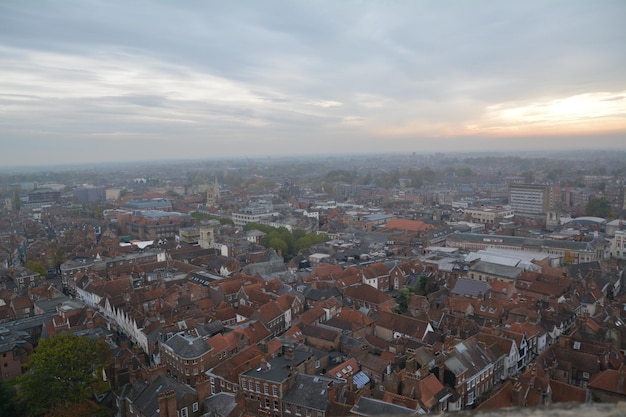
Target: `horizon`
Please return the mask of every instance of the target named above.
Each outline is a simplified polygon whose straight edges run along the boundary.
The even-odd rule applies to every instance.
[[[614,159],[626,156],[626,147],[610,149],[601,148],[573,149],[564,151],[537,149],[527,149],[516,151],[514,155],[509,151],[487,151],[483,150],[471,151],[395,152],[373,152],[320,154],[307,154],[256,155],[252,157],[242,156],[183,158],[175,158],[111,161],[101,161],[30,165],[8,165],[0,166],[0,175],[27,174],[35,174],[45,172],[73,172],[88,169],[109,170],[117,168],[135,168],[154,164],[166,167],[182,164],[196,165],[223,162],[232,162],[236,163],[249,162],[269,162],[277,164],[289,161],[303,162],[320,160],[332,163],[338,160],[354,160],[376,158],[388,158],[399,157],[416,158],[433,157],[456,158],[467,160],[493,157],[500,158],[509,158],[559,160],[579,160],[586,159],[591,153],[595,157]]]
[[[555,0],[536,2],[463,1],[447,2],[291,2],[280,0],[257,3],[192,2],[186,3],[65,0],[0,4],[0,164],[1,168],[119,162],[276,157],[295,155],[394,152],[518,152],[540,150],[626,149],[626,58],[622,47],[626,34],[626,2],[614,0],[604,2]]]

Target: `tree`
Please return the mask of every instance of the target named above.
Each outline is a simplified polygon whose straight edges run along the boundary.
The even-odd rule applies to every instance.
[[[413,294],[411,289],[404,287],[399,290],[396,297],[396,301],[398,305],[395,312],[399,314],[403,314],[408,310],[408,306]]]
[[[415,287],[415,292],[420,295],[424,295],[426,288],[428,284],[428,277],[422,274],[419,278],[418,282]]]
[[[90,391],[91,384],[97,381],[99,373],[108,352],[107,345],[103,342],[70,334],[61,334],[50,339],[42,339],[35,351],[29,358],[28,371],[19,381],[19,391],[21,399],[29,415],[38,416],[62,404],[76,404],[82,402]]]
[[[588,216],[594,216],[598,217],[605,218],[609,217],[611,213],[611,207],[610,203],[607,199],[603,198],[591,198],[588,203],[586,207],[585,211]]]
[[[0,381],[0,417],[7,417],[19,415],[15,401],[15,389],[7,383]]]
[[[38,273],[40,276],[45,277],[47,274],[47,269],[44,264],[38,261],[35,261],[31,260],[27,262],[26,261],[25,267],[30,271]]]

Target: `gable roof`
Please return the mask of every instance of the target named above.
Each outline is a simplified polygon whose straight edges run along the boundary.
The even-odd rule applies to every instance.
[[[167,346],[176,354],[181,358],[190,359],[197,358],[205,354],[211,350],[211,346],[208,345],[202,337],[194,337],[177,333],[162,344]]]
[[[174,391],[178,404],[186,396],[196,396],[196,391],[190,387],[165,376],[159,375],[154,381],[143,388],[130,399],[136,408],[141,411],[141,414],[146,417],[159,417],[159,407],[158,398],[159,394],[170,391]]]

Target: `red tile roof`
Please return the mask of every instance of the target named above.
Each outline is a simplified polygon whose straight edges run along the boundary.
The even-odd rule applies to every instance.
[[[435,227],[424,222],[416,220],[411,220],[394,218],[389,220],[383,229],[388,230],[394,229],[413,232],[422,232],[433,228]]]

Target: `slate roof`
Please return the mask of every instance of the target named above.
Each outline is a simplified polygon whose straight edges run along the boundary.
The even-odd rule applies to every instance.
[[[362,416],[372,417],[381,415],[398,416],[417,415],[416,411],[408,408],[389,403],[379,400],[362,396],[350,411],[353,413]]]
[[[469,241],[490,243],[488,239],[498,239],[497,243],[505,245],[512,245],[526,247],[534,247],[538,248],[545,247],[550,247],[562,249],[583,250],[595,250],[596,247],[603,244],[604,239],[596,239],[590,242],[583,242],[543,239],[519,237],[520,236],[508,236],[500,235],[496,236],[474,233],[454,233],[446,237],[446,241]]]
[[[487,262],[483,261],[480,261],[470,268],[470,272],[474,272],[487,274],[514,280],[516,280],[521,274],[524,271],[523,268],[515,267]]]
[[[176,394],[177,401],[179,404],[185,395],[196,396],[196,391],[192,388],[164,376],[158,376],[152,383],[146,386],[142,383],[137,391],[130,391],[133,397],[129,397],[137,409],[140,410],[142,415],[146,417],[159,417],[158,394],[173,390]],[[144,385],[146,387],[141,389]]]
[[[211,350],[211,348],[202,337],[189,336],[178,333],[173,336],[164,343],[164,344],[172,349],[180,358],[189,359],[198,358]]]
[[[462,278],[459,278],[451,292],[453,294],[469,297],[477,298],[480,294],[485,295],[490,291],[490,286],[488,282]]]
[[[220,392],[205,399],[204,404],[204,410],[207,412],[211,411],[220,413],[218,415],[228,416],[237,406],[234,394],[225,392]]]
[[[305,374],[297,374],[292,388],[286,392],[283,398],[283,402],[310,409],[322,411],[326,411],[329,402],[328,393],[328,386],[333,383],[333,379]]]

